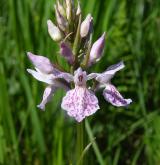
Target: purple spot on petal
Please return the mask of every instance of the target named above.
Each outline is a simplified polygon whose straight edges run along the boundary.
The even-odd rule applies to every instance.
[[[76,86],[75,89],[68,91],[66,95],[63,99],[61,107],[68,112],[68,115],[75,118],[78,122],[80,122],[86,117],[91,115],[97,111],[99,109],[98,100],[94,94],[94,93],[87,89],[87,88]]]
[[[124,99],[123,97],[117,90],[113,85],[109,84],[105,87],[107,88],[103,91],[103,94],[106,100],[115,106],[126,106],[132,102],[132,100],[130,99]]]

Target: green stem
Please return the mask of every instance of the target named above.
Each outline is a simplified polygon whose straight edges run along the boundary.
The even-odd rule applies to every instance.
[[[88,44],[88,48],[86,52],[86,55],[81,65],[82,68],[87,68],[89,59],[90,58],[90,54],[92,43],[92,38],[93,34],[90,34],[90,36]]]
[[[82,158],[79,163],[78,160],[79,160],[84,149],[84,122],[80,122],[82,123],[77,123],[77,155],[76,164],[81,165],[85,164],[84,163],[83,158]]]
[[[80,43],[80,32],[81,20],[81,16],[80,14],[79,19],[78,25],[75,38],[73,46],[73,53],[75,57],[75,63],[79,62],[78,61],[78,55],[79,49],[80,45],[79,47]]]

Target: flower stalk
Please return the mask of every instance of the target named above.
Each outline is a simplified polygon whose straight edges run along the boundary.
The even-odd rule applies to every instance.
[[[85,144],[84,146],[84,121],[80,122],[82,123],[77,123],[77,146],[76,144],[77,148],[77,152],[76,150],[77,154],[76,163],[78,165],[84,165],[85,163],[83,159],[84,158],[80,159],[84,149]],[[77,161],[80,160],[79,162]]]

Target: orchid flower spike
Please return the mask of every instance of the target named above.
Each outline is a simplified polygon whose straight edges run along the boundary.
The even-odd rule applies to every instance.
[[[62,103],[61,105],[62,109],[66,110],[69,116],[73,117],[79,122],[81,122],[84,118],[93,114],[99,109],[98,100],[94,93],[90,90],[88,89],[86,85],[87,79],[89,79],[89,74],[88,77],[86,73],[84,70],[83,72],[81,68],[78,68],[74,73],[74,78],[75,88],[67,92],[65,97],[63,98]]]
[[[62,4],[62,0],[57,0],[55,7],[56,22],[55,24],[50,20],[47,21],[48,28],[48,32],[51,38],[55,41],[59,43],[60,49],[60,53],[66,60],[69,64],[66,69],[70,70],[71,73],[61,71],[56,68],[62,68],[63,71],[65,69],[57,63],[55,66],[48,58],[39,55],[35,55],[29,52],[27,53],[28,57],[33,64],[36,69],[26,69],[33,77],[39,81],[46,83],[47,85],[44,91],[43,97],[41,103],[37,106],[44,111],[46,104],[50,101],[52,97],[59,88],[62,88],[66,90],[66,95],[62,98],[61,108],[66,111],[69,116],[73,117],[76,121],[81,122],[85,118],[95,113],[99,109],[100,109],[97,97],[95,96],[96,89],[103,88],[103,95],[106,101],[117,107],[127,106],[133,101],[130,99],[125,99],[118,91],[114,85],[112,85],[111,80],[114,76],[116,72],[124,68],[123,62],[120,62],[107,68],[107,70],[102,73],[92,73],[87,75],[86,71],[82,70],[81,66],[86,69],[100,60],[103,54],[105,42],[105,33],[103,33],[101,37],[92,44],[93,21],[93,17],[89,13],[81,23],[81,9],[79,0],[77,0],[77,5],[76,7],[73,0],[65,0]],[[94,79],[96,82],[97,86],[93,85],[92,88],[87,86],[87,81]]]

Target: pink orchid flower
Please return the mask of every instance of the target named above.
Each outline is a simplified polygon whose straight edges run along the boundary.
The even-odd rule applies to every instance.
[[[36,70],[28,69],[27,70],[33,77],[42,82],[44,82],[48,85],[45,90],[43,96],[43,98],[41,102],[37,107],[43,110],[45,109],[46,102],[47,104],[51,99],[55,92],[58,88],[63,88],[67,91],[68,89],[68,91],[62,101],[61,107],[66,111],[68,115],[74,118],[79,122],[81,122],[84,118],[89,116],[95,113],[100,108],[98,104],[98,100],[94,92],[89,89],[88,88],[86,82],[89,80],[94,79],[99,82],[99,87],[104,87],[103,95],[105,99],[113,105],[118,107],[122,106],[126,106],[130,104],[132,101],[131,99],[124,99],[123,97],[118,91],[111,83],[111,79],[115,74],[118,71],[125,67],[124,66],[123,62],[110,66],[105,72],[101,73],[92,73],[88,75],[87,74],[87,73],[80,68],[77,69],[74,73],[74,75],[69,74],[71,73],[62,72],[55,68],[48,58],[42,56],[38,56],[28,52],[28,56],[31,61],[34,65]],[[70,89],[67,83],[71,82],[73,81],[75,85],[74,89]],[[63,79],[66,81],[61,81],[61,79]]]
[[[90,75],[87,76],[86,72],[80,68],[75,71],[73,81],[74,79],[75,87],[75,88],[67,92],[65,97],[63,98],[62,103],[61,105],[62,109],[66,110],[69,116],[73,117],[79,122],[81,122],[84,118],[93,114],[99,109],[98,100],[94,93],[90,90],[88,89],[86,84],[87,80],[91,79]]]

